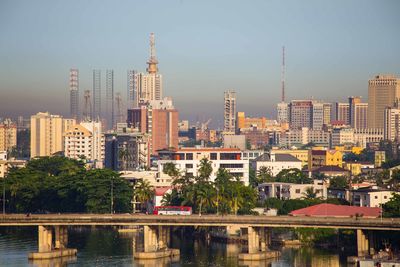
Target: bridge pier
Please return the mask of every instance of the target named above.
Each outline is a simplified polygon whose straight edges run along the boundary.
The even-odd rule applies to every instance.
[[[248,261],[253,261],[262,260],[270,258],[274,258],[280,256],[280,253],[277,251],[272,251],[268,249],[270,245],[270,233],[269,229],[262,227],[247,227],[248,236],[248,253],[243,253],[239,254],[239,260]]]
[[[177,249],[169,249],[170,239],[170,226],[164,226],[158,225],[160,226],[144,225],[144,251],[140,252],[134,251],[134,258],[141,259],[154,259],[166,257],[175,257],[180,255],[180,251]]]
[[[74,256],[78,253],[76,249],[71,249],[67,248],[68,239],[67,226],[48,226],[38,225],[38,252],[29,253],[28,258],[33,260],[38,259],[48,259],[66,256]],[[53,229],[55,233],[54,244],[53,243]]]

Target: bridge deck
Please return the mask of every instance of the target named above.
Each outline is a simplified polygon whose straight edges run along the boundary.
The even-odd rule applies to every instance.
[[[71,225],[82,226],[86,225],[109,226],[150,225],[181,226],[222,226],[239,225],[245,227],[249,226],[260,227],[303,227],[326,228],[355,229],[388,230],[400,230],[400,219],[382,218],[356,218],[318,217],[268,216],[235,216],[231,215],[227,216],[205,215],[199,217],[198,215],[184,216],[152,215],[147,215],[137,214],[133,215],[127,214],[114,214],[112,215],[102,214],[34,214],[28,216],[24,214],[9,214],[5,215],[0,215],[0,226],[25,226],[48,225]]]

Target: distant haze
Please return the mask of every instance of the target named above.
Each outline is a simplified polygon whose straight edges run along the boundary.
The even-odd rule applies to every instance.
[[[300,99],[311,98],[329,101],[345,101],[348,95],[361,95],[367,102],[367,80],[379,73],[400,74],[400,37],[399,33],[400,17],[400,1],[349,0],[325,1],[316,0],[268,1],[263,0],[243,1],[188,1],[184,0],[116,1],[36,1],[2,0],[0,6],[0,117],[23,115],[28,116],[39,111],[49,111],[56,114],[69,115],[68,75],[71,66],[80,70],[80,91],[92,88],[92,68],[114,69],[116,91],[126,95],[126,69],[145,71],[149,51],[148,42],[150,31],[155,33],[159,68],[164,80],[164,95],[173,97],[175,105],[180,112],[180,118],[194,121],[212,118],[214,127],[222,126],[223,108],[223,92],[231,88],[237,92],[238,111],[243,111],[250,115],[275,117],[275,105],[280,99],[281,59],[281,46],[286,46],[286,99]]]

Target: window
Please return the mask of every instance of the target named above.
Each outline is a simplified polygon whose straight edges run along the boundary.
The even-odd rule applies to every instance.
[[[295,192],[297,194],[301,193],[300,192],[300,189],[296,189]]]
[[[384,199],[387,199],[387,196],[384,196]]]
[[[210,153],[210,160],[217,160],[217,153]]]
[[[375,199],[378,199],[378,196],[375,196]]]
[[[186,160],[193,160],[193,153],[186,153]]]
[[[243,164],[220,164],[220,168],[228,169],[235,168],[243,168]]]
[[[189,169],[193,168],[193,164],[187,164],[184,166],[188,169]]]

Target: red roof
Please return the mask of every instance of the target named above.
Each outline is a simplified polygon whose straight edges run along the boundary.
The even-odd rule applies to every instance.
[[[337,205],[324,203],[292,211],[289,215],[296,216],[300,216],[323,217],[349,217],[356,216],[356,214],[362,215],[363,217],[376,218],[380,216],[381,208],[360,207],[356,206]]]
[[[167,191],[171,189],[171,187],[156,187],[155,190],[155,196],[164,196],[164,195]]]

